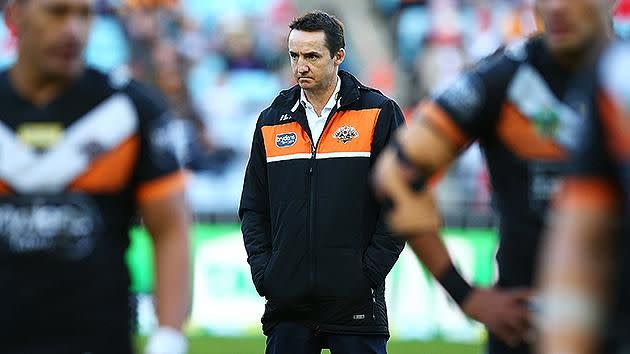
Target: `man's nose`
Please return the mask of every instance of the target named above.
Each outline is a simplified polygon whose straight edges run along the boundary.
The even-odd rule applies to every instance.
[[[297,69],[300,74],[308,73],[310,71],[310,67],[301,59],[298,59]]]

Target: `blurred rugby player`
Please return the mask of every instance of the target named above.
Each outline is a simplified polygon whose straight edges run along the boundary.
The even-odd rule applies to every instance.
[[[179,354],[186,352],[186,342],[180,331],[189,305],[189,251],[188,232],[190,217],[184,196],[185,177],[175,157],[169,132],[169,112],[163,100],[140,84],[120,75],[108,75],[86,67],[82,56],[94,15],[95,0],[14,0],[5,7],[7,21],[18,37],[18,57],[15,64],[0,74],[0,235],[0,352],[5,353],[63,354],[86,353],[121,354],[132,353],[129,301],[129,277],[124,256],[129,243],[128,234],[134,216],[138,211],[154,241],[156,272],[156,304],[160,327],[149,340],[147,353]]]
[[[539,353],[561,353],[586,354],[604,353],[621,354],[630,352],[630,263],[629,214],[630,179],[628,174],[630,163],[630,45],[617,43],[607,50],[593,70],[585,72],[573,88],[566,101],[571,104],[584,107],[585,120],[576,130],[567,177],[554,204],[554,216],[540,272],[542,286],[540,327],[543,333]]]
[[[546,28],[542,34],[503,49],[479,63],[448,88],[421,104],[419,117],[407,129],[400,131],[392,145],[380,159],[375,172],[375,183],[378,191],[392,203],[390,220],[395,230],[409,236],[409,243],[419,257],[467,315],[485,324],[490,332],[488,343],[489,353],[531,353],[530,347],[523,339],[530,327],[527,306],[528,289],[532,286],[535,262],[550,197],[562,173],[567,154],[564,146],[567,131],[576,123],[566,111],[572,109],[562,102],[571,75],[611,39],[612,0],[536,0],[536,8]],[[500,242],[497,256],[499,275],[497,286],[491,289],[479,289],[470,286],[455,269],[443,244],[438,236],[439,216],[432,199],[424,187],[426,180],[438,171],[445,169],[470,143],[477,140],[481,143],[489,170],[500,221]]]

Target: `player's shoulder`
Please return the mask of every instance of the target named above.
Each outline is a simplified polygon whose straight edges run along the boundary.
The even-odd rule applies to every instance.
[[[439,97],[453,95],[459,97],[471,97],[470,101],[481,102],[493,102],[500,103],[499,96],[503,95],[509,84],[520,66],[526,62],[537,46],[537,37],[525,38],[501,47],[491,54],[483,58],[464,71],[458,78],[444,86],[436,90],[437,94],[433,97]]]
[[[131,73],[125,68],[121,68],[106,72],[93,68],[88,68],[86,74],[87,78],[86,82],[95,89],[109,91],[111,95],[119,94],[127,97],[139,112],[159,110],[166,110],[167,106],[166,101],[162,94],[153,88],[132,78]]]
[[[168,118],[169,108],[166,99],[158,90],[131,77],[131,74],[123,68],[109,72],[103,72],[92,69],[93,75],[99,77],[99,81],[105,85],[107,85],[112,92],[119,95],[131,105],[137,116],[141,131],[145,127],[155,125]]]
[[[541,36],[533,36],[519,39],[500,47],[493,53],[477,62],[469,71],[471,74],[480,76],[485,82],[492,83],[508,83],[520,66],[528,62],[533,57],[543,48]]]
[[[597,76],[599,84],[604,91],[615,99],[620,103],[625,103],[630,111],[630,70],[627,69],[630,62],[630,42],[619,40],[609,46],[602,55],[597,67]]]
[[[453,80],[437,88],[432,96],[433,100],[448,112],[453,119],[471,125],[488,119],[492,119],[505,100],[509,86],[520,67],[528,61],[537,44],[538,39],[535,37],[520,40],[499,48],[492,54],[480,60]]]

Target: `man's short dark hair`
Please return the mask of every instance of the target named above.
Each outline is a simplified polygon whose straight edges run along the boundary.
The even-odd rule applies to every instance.
[[[325,35],[325,43],[331,54],[331,57],[335,55],[340,49],[345,48],[344,29],[344,25],[339,19],[334,16],[322,11],[317,11],[311,12],[293,20],[289,26],[290,30],[296,30],[308,32],[312,32],[323,31]]]

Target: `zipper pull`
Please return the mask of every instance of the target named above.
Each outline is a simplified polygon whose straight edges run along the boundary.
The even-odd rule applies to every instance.
[[[311,148],[312,152],[311,159],[314,160],[316,159],[316,146],[312,144],[311,143]],[[312,175],[313,173],[313,165],[312,162],[309,168],[309,175]]]

